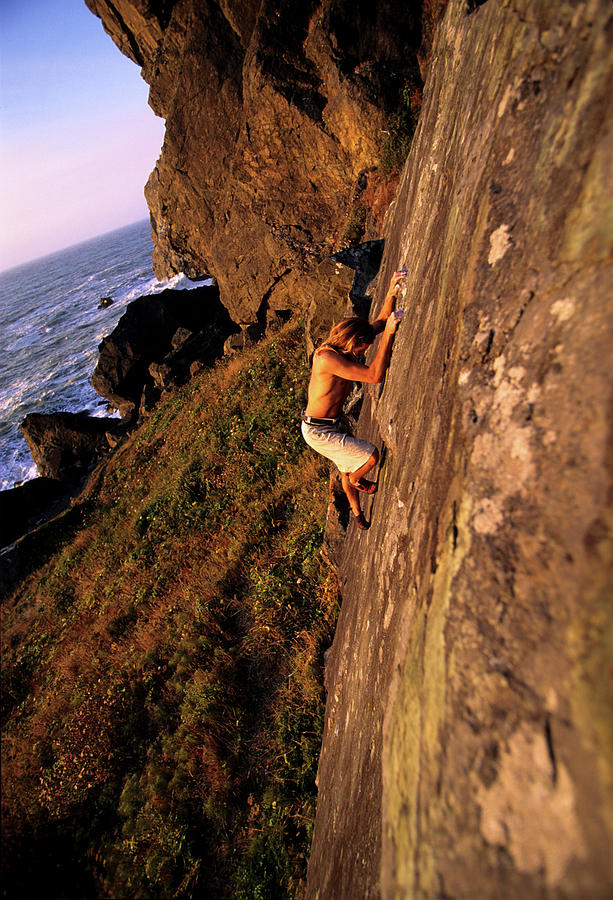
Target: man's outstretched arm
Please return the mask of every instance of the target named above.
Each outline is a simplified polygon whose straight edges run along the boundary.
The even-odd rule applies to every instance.
[[[373,321],[372,326],[376,334],[380,333],[383,330],[388,319],[393,310],[397,294],[400,288],[400,282],[406,275],[405,270],[395,272],[391,279],[390,286],[385,297],[382,307],[376,319]]]

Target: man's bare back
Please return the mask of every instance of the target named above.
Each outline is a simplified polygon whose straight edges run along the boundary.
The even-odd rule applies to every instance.
[[[336,361],[332,356],[340,356],[333,351],[325,349],[314,354],[311,378],[308,391],[307,414],[316,417],[325,417],[336,418],[340,413],[347,397],[351,390],[352,381],[335,374],[329,368]]]

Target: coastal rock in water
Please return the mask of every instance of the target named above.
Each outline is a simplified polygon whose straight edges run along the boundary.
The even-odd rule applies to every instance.
[[[217,289],[211,285],[187,291],[166,290],[158,294],[139,298],[130,304],[111,334],[101,342],[99,359],[91,380],[92,387],[119,410],[123,419],[133,419],[138,412],[145,384],[154,384],[161,389],[184,383],[189,377],[189,366],[196,358],[209,365],[223,354],[223,342],[236,328],[219,300]]]
[[[57,507],[62,508],[62,504],[67,502],[67,489],[65,484],[51,478],[39,477],[30,480],[21,485],[0,492],[0,547],[5,547],[12,543],[28,531],[53,514]]]
[[[409,269],[397,304],[405,309],[384,385],[367,386],[357,433],[382,449],[377,495],[361,500],[372,527],[363,533],[350,523],[344,545],[335,551],[343,604],[326,673],[328,696],[318,778],[318,802],[306,892],[307,898],[408,898],[598,900],[613,896],[613,766],[611,669],[613,522],[611,369],[613,254],[613,12],[609,0],[564,5],[554,0],[491,2],[451,3],[435,44],[422,114],[388,226],[375,312],[394,269]]]
[[[346,227],[354,189],[378,160],[387,119],[398,107],[407,84],[419,86],[417,55],[423,39],[420,8],[394,0],[340,4],[334,0],[313,3],[194,2],[147,4],[133,0],[85,0],[120,49],[141,67],[155,113],[167,119],[163,151],[146,187],[155,245],[154,268],[159,278],[182,272],[193,278],[209,272],[218,279],[222,300],[237,323],[256,322],[263,303],[272,308],[306,310],[309,291],[324,299],[328,285],[313,278],[313,268],[332,251]]]
[[[50,414],[33,413],[26,416],[20,427],[40,475],[48,478],[65,481],[73,481],[79,479],[101,453],[108,449],[106,434],[109,429],[108,419],[92,417],[85,413],[58,412]]]

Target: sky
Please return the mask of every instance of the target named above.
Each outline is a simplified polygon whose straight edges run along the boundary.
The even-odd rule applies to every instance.
[[[149,216],[142,189],[157,159],[163,142],[164,121],[156,117],[147,103],[148,89],[137,65],[123,56],[82,0],[0,0],[0,270],[12,267]]]

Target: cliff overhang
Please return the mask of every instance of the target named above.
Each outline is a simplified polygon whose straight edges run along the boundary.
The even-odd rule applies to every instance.
[[[296,4],[223,0],[146,3],[139,0],[85,0],[120,49],[140,66],[150,87],[150,105],[167,123],[162,152],[146,188],[155,245],[154,268],[159,278],[181,271],[190,277],[215,276],[224,302],[235,322],[245,324],[278,309],[306,310],[314,293],[323,299],[328,285],[315,270],[342,242],[355,192],[362,190],[380,156],[386,123],[408,85],[420,85],[418,58],[423,41],[421,8],[392,1],[343,4],[329,0]]]

